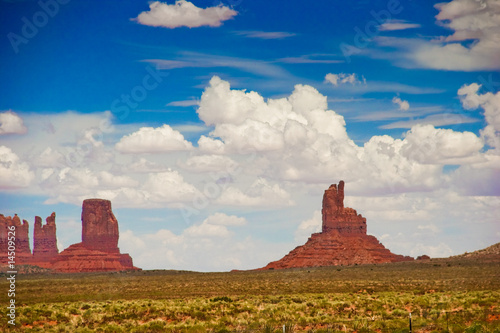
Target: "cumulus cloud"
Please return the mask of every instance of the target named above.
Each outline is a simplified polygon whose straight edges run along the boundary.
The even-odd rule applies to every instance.
[[[480,151],[483,146],[483,141],[472,132],[457,132],[450,129],[438,129],[431,125],[416,125],[411,130],[406,133],[404,143],[401,153],[408,158],[416,160],[422,163],[459,164],[464,164],[481,161]]]
[[[229,216],[223,213],[215,213],[205,219],[202,223],[198,225],[194,225],[184,230],[183,235],[190,237],[219,237],[223,238],[231,236],[232,234],[227,227],[230,226],[241,226],[246,224],[247,222],[245,218],[238,217],[234,215]]]
[[[397,104],[399,108],[399,110],[404,111],[405,111],[409,110],[410,106],[408,101],[400,99],[400,98],[396,96],[392,98],[392,103]]]
[[[0,148],[0,189],[10,189],[27,187],[31,182],[34,178],[34,173],[26,162],[21,161],[19,157],[8,147],[2,145]]]
[[[239,164],[228,156],[214,155],[199,155],[197,156],[193,156],[188,158],[185,162],[181,162],[180,166],[185,169],[194,172],[205,172],[224,171],[228,171],[235,170]]]
[[[145,158],[141,157],[140,159],[126,166],[126,170],[127,170],[138,173],[153,173],[158,172],[167,171],[166,167],[158,163],[148,160]]]
[[[415,136],[402,140],[389,137],[374,137],[362,147],[357,146],[349,137],[346,130],[344,118],[332,110],[328,110],[326,97],[310,86],[297,85],[291,95],[285,98],[266,100],[256,92],[231,89],[228,82],[214,76],[202,95],[198,112],[201,120],[215,127],[208,137],[202,136],[199,141],[200,149],[220,154],[246,154],[251,156],[258,152],[258,158],[250,159],[248,169],[243,165],[244,171],[252,170],[256,175],[267,179],[313,182],[328,182],[341,174],[344,179],[355,179],[361,184],[392,190],[420,190],[437,186],[440,182],[438,176],[441,170],[439,165],[446,157],[460,159],[457,152],[447,152],[437,160],[431,160],[425,154],[420,161],[412,151],[419,151],[425,149],[410,141]],[[258,200],[237,188],[228,187],[219,199],[221,203],[239,205],[251,205]],[[434,149],[446,151],[448,142],[441,139]],[[477,148],[477,142],[473,142],[472,146]],[[467,136],[467,142],[474,141]]]
[[[134,259],[134,263],[144,269],[184,269],[202,271],[228,271],[234,269],[252,269],[264,266],[275,257],[276,253],[284,254],[291,245],[290,243],[280,244],[266,243],[256,240],[249,236],[242,237],[237,233],[230,230],[230,228],[239,228],[246,222],[244,218],[217,213],[206,218],[203,222],[188,227],[178,234],[166,229],[161,229],[153,233],[138,235],[129,229],[120,233],[120,247],[122,251],[130,253]],[[224,224],[216,223],[223,220]],[[154,258],[150,253],[155,253]]]
[[[199,194],[199,191],[192,185],[184,181],[183,177],[176,169],[163,172],[150,174],[146,182],[143,187],[150,195],[149,199],[154,202],[164,203],[187,202],[192,201],[195,196]]]
[[[357,74],[354,73],[350,74],[341,73],[337,74],[329,73],[325,75],[325,83],[330,83],[335,86],[337,86],[340,84],[346,84],[348,83],[352,85],[364,83],[362,84],[366,84],[366,81],[364,77],[360,80],[357,75]]]
[[[7,112],[0,113],[0,135],[9,134],[24,134],[27,132],[27,128],[24,126],[23,119],[14,112],[10,111],[5,111]]]
[[[290,206],[294,204],[289,193],[280,187],[279,184],[272,184],[263,178],[258,178],[245,192],[234,186],[228,186],[214,202],[223,206],[233,206],[268,207]]]
[[[300,140],[302,145],[314,144],[316,137],[324,134],[340,140],[348,139],[343,117],[331,111],[327,111],[327,99],[311,86],[297,85],[291,95],[287,98],[266,100],[256,92],[246,92],[242,90],[231,90],[228,82],[214,76],[202,95],[200,107],[197,111],[201,120],[208,125],[215,125],[215,129],[210,133],[210,137],[202,136],[198,143],[203,150],[222,153],[235,153],[240,154],[256,152],[269,152],[278,151],[289,148]]]
[[[184,0],[176,0],[175,4],[171,5],[157,1],[151,2],[149,6],[151,10],[140,13],[135,20],[139,23],[144,25],[158,27],[175,28],[184,26],[191,28],[203,26],[218,27],[225,21],[231,19],[238,13],[231,8],[221,5],[213,7],[201,8],[197,7],[191,2]]]
[[[500,91],[494,94],[490,92],[483,94],[478,93],[482,85],[475,83],[469,85],[465,85],[458,90],[459,97],[464,108],[468,110],[474,110],[481,107],[484,111],[484,115],[487,125],[481,132],[482,135],[490,146],[496,148],[498,154],[500,154]]]
[[[167,169],[166,171],[149,173],[145,179],[141,177],[141,181],[128,175],[114,174],[108,171],[96,171],[86,167],[65,167],[61,169],[51,168],[45,168],[42,173],[42,178],[39,186],[44,190],[53,192],[52,197],[45,202],[50,204],[61,202],[79,204],[86,198],[94,197],[112,200],[115,207],[129,207],[152,208],[177,205],[181,203],[190,202],[200,193],[195,186],[185,181],[183,176],[177,171]]]
[[[11,187],[16,172],[22,175],[16,183],[29,187],[23,191],[49,197],[46,203],[66,202],[80,205],[83,198],[94,197],[110,199],[119,213],[120,207],[157,208],[170,215],[165,224],[183,223],[177,208],[194,207],[196,214],[190,214],[189,226],[176,225],[170,230],[164,225],[160,231],[124,232],[119,242],[140,267],[209,270],[261,267],[285,253],[311,233],[320,229],[321,192],[330,184],[342,179],[348,184],[350,197],[346,197],[346,203],[368,218],[370,234],[388,234],[383,243],[395,252],[407,254],[428,249],[442,242],[455,251],[462,246],[451,237],[441,240],[426,239],[430,218],[441,235],[451,228],[463,230],[475,239],[495,240],[498,221],[499,157],[494,144],[484,145],[496,133],[483,130],[481,136],[468,132],[415,124],[404,136],[374,135],[362,145],[356,144],[348,134],[344,117],[328,107],[327,98],[312,86],[297,84],[290,93],[279,98],[264,98],[259,92],[233,89],[227,81],[213,76],[199,100],[198,116],[212,132],[199,136],[198,145],[192,146],[178,130],[168,127],[133,129],[128,125],[115,124],[109,132],[99,132],[101,122],[109,118],[109,114],[89,114],[68,113],[50,116],[50,126],[33,126],[48,120],[26,116],[24,120],[30,130],[28,135],[16,136],[12,147],[0,148],[0,187]],[[480,85],[466,85],[457,92],[465,108],[482,110],[488,129],[497,129],[498,94],[482,93]],[[244,237],[254,229],[254,222],[259,229],[272,222],[269,232],[287,230],[290,240],[281,247]],[[179,151],[166,154],[120,154],[118,141],[140,151]],[[69,164],[65,154],[68,147],[84,157],[79,163]],[[124,213],[123,225],[137,221]],[[235,215],[215,213],[228,210]],[[475,229],[488,231],[484,237]],[[160,253],[159,257],[151,258],[151,252]],[[408,237],[398,237],[410,229]],[[454,164],[452,171],[443,166]],[[485,227],[478,228],[471,220]]]
[[[117,150],[123,153],[161,153],[175,151],[191,150],[193,147],[189,141],[185,140],[183,136],[180,132],[173,129],[165,123],[163,126],[158,128],[146,127],[141,127],[138,131],[123,137],[120,140],[115,146]]]
[[[295,241],[300,244],[305,243],[312,233],[316,233],[321,231],[322,227],[322,215],[320,210],[316,210],[311,218],[307,220],[301,222],[295,231]]]
[[[227,215],[223,213],[215,213],[207,218],[202,222],[205,223],[214,225],[233,226],[242,226],[246,224],[247,222],[245,218],[240,217],[233,215]]]

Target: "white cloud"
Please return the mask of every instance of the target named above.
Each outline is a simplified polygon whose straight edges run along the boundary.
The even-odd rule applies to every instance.
[[[464,247],[457,234],[470,236],[471,244],[498,241],[499,191],[499,173],[500,157],[492,144],[484,147],[483,142],[495,134],[484,130],[481,137],[473,133],[420,125],[415,126],[402,137],[373,136],[362,147],[354,143],[346,129],[345,117],[328,108],[327,97],[311,86],[298,84],[290,94],[279,98],[265,98],[257,92],[231,89],[228,82],[214,76],[203,93],[198,111],[199,117],[212,132],[199,137],[198,146],[186,151],[150,155],[120,154],[113,143],[142,132],[125,125],[100,126],[111,118],[109,113],[81,114],[74,112],[50,115],[50,117],[26,116],[24,120],[30,130],[26,135],[9,138],[9,148],[1,147],[0,180],[12,184],[11,174],[21,171],[22,192],[46,197],[49,204],[64,202],[80,205],[82,200],[91,197],[112,199],[114,208],[153,208],[146,218],[129,217],[127,212],[121,221],[125,231],[130,224],[133,231],[122,233],[120,244],[124,252],[131,252],[136,264],[144,268],[166,268],[212,270],[260,267],[286,253],[296,244],[292,238],[303,239],[320,228],[321,193],[332,183],[345,179],[348,191],[347,204],[368,218],[370,234],[386,234],[383,243],[395,253],[411,254],[444,244],[455,253]],[[479,86],[469,85],[458,91],[465,108],[481,110],[476,117],[484,115],[489,129],[497,127],[498,95],[490,93],[481,94]],[[181,148],[187,146],[179,128],[158,127],[149,129],[161,139],[174,137]],[[198,213],[190,216],[195,224],[184,226],[177,209],[191,205]],[[165,213],[163,230],[157,231],[158,221],[148,226],[150,213],[157,216]],[[286,235],[283,243],[275,244],[255,238],[277,239],[277,234]],[[69,163],[67,157],[70,150],[82,158],[75,163]],[[431,238],[434,225],[441,239]],[[412,112],[421,116],[427,113],[412,107]],[[454,164],[453,169],[442,171],[445,164]],[[139,229],[135,227],[136,220],[146,224]],[[266,236],[257,235],[265,227]],[[392,109],[393,114],[406,114]],[[445,252],[446,247],[432,253]]]
[[[193,147],[189,141],[185,140],[183,136],[180,132],[173,129],[165,123],[163,126],[158,128],[146,127],[141,127],[138,131],[123,137],[120,140],[115,146],[117,150],[123,153],[161,153],[175,151],[191,150]]]
[[[312,233],[316,233],[321,231],[322,227],[322,215],[320,210],[316,210],[311,218],[300,223],[295,232],[295,242],[299,244],[304,244],[311,235]]]
[[[183,168],[192,172],[204,172],[225,171],[235,170],[238,165],[239,164],[229,157],[225,156],[217,155],[200,155],[194,156],[188,158],[185,162],[181,162],[180,165]]]
[[[158,69],[193,68],[232,68],[261,77],[269,79],[273,79],[273,86],[280,82],[284,82],[289,83],[290,79],[295,79],[295,77],[278,65],[271,62],[256,59],[225,56],[203,53],[185,51],[179,53],[176,58],[162,59],[144,59],[143,62],[151,63]]]
[[[14,112],[9,110],[0,114],[0,135],[11,134],[24,134],[27,132],[27,128],[24,126],[23,119]]]
[[[398,38],[380,36],[374,39],[382,46],[397,47],[401,52],[377,52],[367,51],[365,55],[387,58],[395,61],[398,66],[405,67],[429,68],[440,70],[469,71],[496,70],[500,69],[500,57],[496,56],[500,53],[500,7],[497,0],[455,0],[445,3],[439,3],[434,6],[440,11],[436,17],[437,24],[450,29],[454,32],[448,36],[440,36],[430,41],[422,39]]]
[[[20,158],[8,147],[2,145],[0,148],[0,189],[10,189],[28,187],[34,178],[34,172],[30,168],[28,164],[20,160]]]
[[[432,125],[436,127],[441,126],[453,125],[471,123],[475,123],[481,121],[480,119],[476,118],[472,118],[467,116],[462,113],[459,114],[455,113],[441,113],[427,116],[423,118],[415,118],[408,120],[398,121],[383,125],[378,128],[385,129],[389,129],[402,128],[409,129],[416,125]]]
[[[325,64],[342,63],[345,61],[343,60],[331,59],[336,56],[333,54],[307,54],[302,56],[292,57],[287,57],[278,59],[277,61],[285,63],[296,64]]]
[[[142,157],[140,159],[124,167],[127,170],[132,172],[143,173],[150,173],[166,171],[169,169],[162,165],[146,159]]]
[[[198,106],[199,104],[199,100],[192,99],[192,100],[175,101],[171,102],[168,103],[167,106],[178,106],[185,107],[194,106]]]
[[[472,132],[457,132],[450,129],[437,129],[431,125],[416,125],[411,130],[406,133],[403,146],[402,147],[401,154],[411,160],[415,160],[421,163],[464,164],[481,161],[480,151],[483,147],[483,141]]]
[[[57,150],[50,148],[52,147],[47,147],[39,156],[35,158],[35,164],[39,167],[63,167],[65,164],[65,159],[62,153]]]
[[[234,269],[252,269],[264,266],[275,257],[276,253],[285,253],[292,244],[274,244],[270,242],[266,243],[248,237],[240,237],[237,233],[229,231],[228,226],[207,223],[206,220],[200,224],[191,226],[185,229],[179,234],[175,234],[169,230],[162,229],[155,232],[140,235],[130,230],[126,230],[120,233],[120,250],[130,253],[134,260],[134,264],[144,269],[176,269],[204,271],[228,271]],[[155,256],[150,255],[155,252]]]
[[[360,80],[355,73],[349,74],[341,73],[337,74],[329,73],[325,75],[325,82],[328,82],[335,86],[337,86],[340,84],[346,84],[348,83],[352,85],[359,84],[364,83],[362,84],[366,84],[366,81],[364,77]]]
[[[105,171],[101,171],[99,174],[100,185],[100,189],[107,188],[115,188],[130,187],[134,188],[139,186],[139,181],[135,180],[130,177],[126,176],[115,175],[109,172]]]
[[[404,111],[408,111],[410,107],[409,102],[405,100],[400,99],[400,98],[396,96],[392,98],[392,103],[397,104],[399,108],[399,110]]]
[[[293,200],[291,199],[290,194],[279,186],[279,184],[271,184],[263,178],[258,178],[247,190],[243,191],[236,187],[232,186],[228,186],[214,202],[223,206],[239,206],[262,207],[269,207],[290,206],[294,204]]]
[[[215,225],[232,226],[242,226],[246,224],[247,224],[247,222],[245,218],[240,217],[233,215],[227,215],[223,213],[216,213],[212,215],[211,215],[206,219],[203,222],[203,223]]]
[[[469,110],[473,110],[481,107],[484,111],[484,115],[487,125],[481,132],[482,135],[490,146],[496,148],[497,153],[500,154],[500,91],[495,94],[489,92],[482,94],[477,94],[481,86],[475,83],[469,85],[465,85],[458,90],[458,94],[464,108]]]
[[[416,257],[425,254],[433,258],[443,258],[451,256],[453,253],[452,249],[448,245],[444,243],[440,243],[437,245],[427,245],[419,243],[411,250],[410,255]]]
[[[200,151],[205,153],[216,154],[223,154],[225,150],[225,148],[224,144],[221,140],[201,135],[199,140],[198,141],[198,146]]]
[[[237,15],[237,12],[225,6],[221,5],[213,7],[201,8],[197,7],[191,2],[184,0],[176,0],[175,4],[171,5],[157,1],[151,2],[149,6],[151,10],[142,12],[135,20],[139,23],[145,25],[158,27],[175,28],[184,26],[191,28],[203,26],[218,27],[225,21]]]
[[[234,215],[229,216],[223,213],[216,213],[206,218],[200,225],[194,225],[184,230],[183,235],[189,237],[201,237],[205,238],[216,237],[226,238],[232,235],[232,234],[227,227],[230,226],[241,226],[246,224],[247,222],[245,218],[238,217]]]
[[[218,237],[225,238],[230,236],[231,234],[227,227],[223,225],[216,225],[205,222],[204,221],[201,225],[197,225],[187,228],[184,232],[185,235],[189,237],[201,237],[199,236],[208,237]]]
[[[199,194],[199,191],[192,185],[185,182],[183,176],[178,171],[172,170],[164,172],[150,174],[143,187],[143,189],[150,193],[150,200],[154,202],[165,203],[169,203],[188,202],[192,201],[195,196]]]
[[[380,30],[378,31],[396,31],[409,29],[418,28],[422,25],[418,24],[412,23],[408,23],[407,21],[401,20],[394,20],[394,19],[380,25],[378,29]]]
[[[436,234],[440,231],[438,227],[434,224],[430,223],[432,224],[423,225],[419,225],[417,226],[418,230],[427,231],[431,233]]]
[[[275,32],[255,31],[236,31],[235,34],[244,36],[249,38],[268,39],[281,39],[295,36],[297,34],[286,32]]]

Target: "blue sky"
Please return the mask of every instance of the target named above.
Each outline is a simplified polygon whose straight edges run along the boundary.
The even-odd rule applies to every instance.
[[[500,40],[499,8],[496,1],[455,0],[439,4],[400,0],[343,2],[337,1],[291,1],[284,3],[245,0],[176,2],[47,0],[0,1],[1,38],[0,159],[0,210],[5,216],[17,213],[32,224],[35,214],[45,217],[56,210],[60,250],[80,240],[80,201],[91,196],[111,199],[121,228],[120,248],[130,253],[139,267],[217,270],[256,268],[279,258],[319,229],[322,192],[332,183],[346,180],[346,203],[368,218],[368,230],[395,252],[407,255],[447,256],[485,247],[499,241],[500,173]],[[162,253],[152,259],[151,251]]]

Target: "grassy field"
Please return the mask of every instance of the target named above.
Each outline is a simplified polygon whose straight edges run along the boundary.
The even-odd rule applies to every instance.
[[[409,313],[412,313],[413,332],[500,332],[500,260],[448,259],[406,263],[249,272],[202,273],[178,271],[145,271],[124,273],[64,274],[41,274],[19,275],[16,284],[16,328],[12,329],[5,318],[6,310],[4,306],[0,329],[7,331],[47,332],[284,332],[409,332]],[[2,304],[7,304],[8,281],[3,276],[0,285]]]

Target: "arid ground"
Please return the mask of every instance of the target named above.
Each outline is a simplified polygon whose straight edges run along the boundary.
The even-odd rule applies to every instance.
[[[386,264],[284,270],[207,273],[180,271],[142,271],[125,273],[61,274],[46,273],[19,275],[16,282],[16,329],[3,320],[0,327],[5,331],[50,332],[283,332],[409,332],[409,315],[411,311],[413,332],[500,332],[500,261],[498,256],[480,258],[456,258]],[[6,278],[1,278],[0,289],[7,290]],[[7,293],[0,294],[4,305]]]

